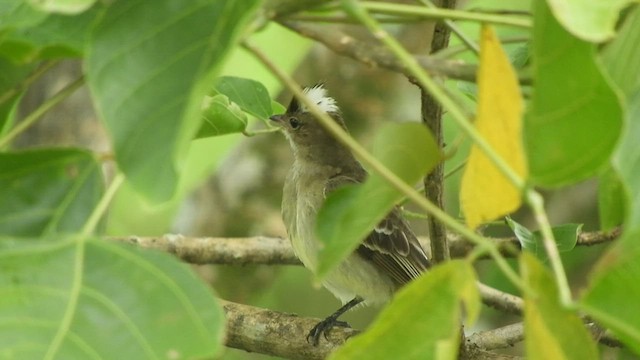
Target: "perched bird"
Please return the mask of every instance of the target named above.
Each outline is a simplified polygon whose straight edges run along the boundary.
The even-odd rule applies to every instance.
[[[366,179],[367,173],[348,148],[334,139],[308,110],[305,106],[294,97],[284,114],[271,116],[271,120],[281,128],[288,139],[294,155],[294,161],[284,184],[282,206],[282,215],[294,252],[306,267],[313,271],[316,267],[320,245],[314,233],[316,216],[329,193],[346,184],[361,183]],[[343,306],[312,329],[306,338],[316,346],[319,342],[320,335],[336,324],[347,325],[337,317],[360,303],[368,304],[383,303],[389,300],[397,289],[417,277],[429,267],[430,263],[422,247],[398,209],[394,208],[371,232],[356,250],[323,279],[321,284],[342,301]],[[320,84],[302,90],[306,96],[345,130],[346,126],[335,100],[327,95],[327,90]]]

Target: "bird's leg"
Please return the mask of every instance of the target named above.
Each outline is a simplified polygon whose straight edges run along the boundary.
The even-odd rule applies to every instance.
[[[315,325],[313,329],[309,333],[307,336],[307,341],[311,343],[316,347],[319,343],[320,334],[324,334],[326,339],[326,332],[334,326],[337,325],[349,327],[348,323],[336,319],[349,310],[363,301],[363,299],[359,297],[356,297],[344,305],[335,312],[322,321]]]

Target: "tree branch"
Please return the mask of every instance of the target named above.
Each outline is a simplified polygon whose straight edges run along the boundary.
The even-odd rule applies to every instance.
[[[318,41],[337,54],[349,57],[371,67],[379,67],[404,74],[409,76],[409,72],[405,67],[392,53],[383,46],[377,45],[357,39],[333,27],[321,26],[311,26],[293,21],[281,20],[280,24],[305,37]],[[433,74],[455,79],[474,82],[477,66],[462,63],[456,60],[444,60],[428,56],[415,56],[416,61],[427,71]],[[531,77],[524,75],[520,75],[520,84],[531,84]]]
[[[307,342],[306,335],[321,319],[298,317],[300,316],[230,302],[222,301],[223,307],[227,320],[225,346],[275,356],[292,359],[325,359],[329,353],[341,345],[350,337],[360,332],[350,328],[336,326],[327,332],[327,338],[320,342],[318,346],[314,346]]]
[[[357,335],[360,331],[352,328],[337,326],[333,327],[327,334],[327,338],[322,340],[317,347],[308,343],[306,339],[306,333],[322,319],[302,317],[296,315],[230,302],[223,300],[219,300],[222,304],[227,321],[225,342],[226,346],[252,352],[292,359],[325,359],[329,353],[341,345],[351,337]],[[510,347],[524,339],[524,327],[522,322],[495,329],[477,332],[468,336],[465,342],[466,352],[469,359],[520,359],[520,357],[495,353],[490,351]],[[618,340],[605,331],[604,335],[597,331],[592,331],[595,338],[604,344],[620,344]],[[593,324],[585,324],[591,331]]]
[[[443,149],[444,145],[442,125],[442,107],[430,93],[425,89],[421,87],[421,109],[422,121],[432,133],[439,149]],[[443,262],[450,259],[450,252],[447,240],[446,228],[443,223],[433,216],[429,216],[427,220],[429,231],[432,258],[435,263]],[[444,209],[443,196],[444,164],[441,160],[434,168],[423,180],[426,198],[441,209]],[[430,53],[432,54],[448,46],[450,33],[449,27],[445,24],[440,22],[435,24],[432,40],[430,46]],[[436,2],[436,6],[447,8],[455,8],[455,0],[440,0]]]
[[[257,264],[280,265],[296,265],[300,264],[291,247],[288,239],[261,236],[240,238],[200,237],[187,237],[176,234],[167,234],[159,237],[140,237],[136,236],[118,237],[109,237],[110,240],[130,243],[141,247],[157,249],[173,254],[187,262],[195,264],[221,264],[234,265]],[[616,228],[608,232],[599,231],[589,232],[583,232],[578,235],[577,246],[590,246],[613,241],[620,236],[621,228]],[[472,244],[459,236],[448,234],[448,241],[452,257],[457,258],[465,257],[474,248]],[[521,249],[518,240],[514,237],[508,238],[494,238],[506,256],[512,256]],[[430,249],[429,238],[420,237],[420,241],[426,249]]]

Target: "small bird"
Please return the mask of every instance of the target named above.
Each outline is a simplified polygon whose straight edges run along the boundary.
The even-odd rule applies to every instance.
[[[367,173],[348,148],[336,140],[294,96],[284,114],[271,116],[271,120],[281,128],[288,139],[294,155],[294,161],[284,184],[282,206],[282,216],[295,254],[308,269],[315,271],[317,264],[317,256],[321,246],[314,233],[316,217],[328,194],[344,185],[365,182]],[[430,267],[430,262],[412,230],[402,216],[398,208],[394,208],[371,232],[357,249],[323,279],[322,285],[342,301],[343,306],[318,324],[308,333],[307,340],[317,346],[320,336],[336,324],[348,326],[345,322],[338,321],[339,316],[360,303],[377,304],[387,302],[398,288],[419,276]],[[304,88],[303,93],[342,128],[347,129],[336,101],[328,95],[323,84]]]

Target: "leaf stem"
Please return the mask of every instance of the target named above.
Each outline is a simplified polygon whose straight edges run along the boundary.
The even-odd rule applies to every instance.
[[[64,100],[84,84],[84,77],[80,77],[68,85],[53,96],[48,99],[35,110],[28,115],[6,134],[0,138],[0,149],[1,149],[8,145],[12,140],[23,132],[36,122],[39,118],[52,108]]]
[[[446,18],[443,22],[461,41],[466,49],[470,50],[477,55],[479,54],[480,50],[478,45],[457,26],[457,24],[450,19]],[[429,0],[420,0],[425,6],[431,9],[442,9]],[[440,50],[431,49],[432,54],[436,51]]]
[[[0,95],[0,105],[4,104],[8,100],[22,90],[27,88],[44,74],[55,65],[59,62],[55,61],[47,61],[36,69],[26,78],[21,83],[14,87],[9,89]]]
[[[374,13],[393,15],[416,16],[432,19],[442,19],[471,21],[504,25],[526,28],[531,28],[532,26],[530,19],[510,16],[454,10],[441,8],[430,8],[422,6],[380,2],[366,1],[360,1],[358,7]]]
[[[73,265],[73,277],[71,287],[69,291],[69,300],[60,324],[55,335],[44,356],[44,360],[51,360],[55,358],[59,349],[68,333],[70,329],[78,304],[83,281],[83,270],[85,259],[86,242],[88,237],[94,230],[99,220],[105,212],[114,195],[124,180],[124,174],[118,173],[112,181],[83,227],[80,233],[73,236],[75,244],[75,255]]]
[[[510,281],[523,292],[531,293],[530,289],[502,257],[497,247],[492,241],[477,234],[457,221],[424,197],[413,188],[388,169],[357,142],[313,102],[304,95],[301,88],[287,73],[272,62],[262,51],[245,40],[242,44],[245,48],[256,56],[294,95],[299,101],[303,103],[322,125],[341,143],[351,149],[354,154],[366,165],[421,208],[444,223],[445,225],[464,236],[475,244],[488,248],[490,253],[495,259],[496,263]]]
[[[560,301],[566,307],[571,307],[573,303],[570,289],[567,278],[549,220],[544,209],[544,201],[542,196],[536,190],[531,189],[526,192],[526,199],[533,211],[536,221],[540,227],[544,247],[547,254],[559,289]]]

